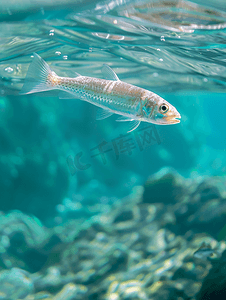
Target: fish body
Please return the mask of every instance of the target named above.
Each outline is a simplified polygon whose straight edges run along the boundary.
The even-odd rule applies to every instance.
[[[139,125],[141,121],[157,124],[165,125],[179,123],[180,115],[174,106],[156,94],[145,89],[120,81],[116,74],[109,66],[103,65],[102,72],[107,79],[102,79],[79,75],[81,74],[75,73],[75,78],[61,77],[51,70],[47,63],[42,58],[36,54],[34,54],[34,59],[29,67],[25,82],[21,92],[22,94],[26,94],[49,90],[57,89],[67,93],[60,97],[65,98],[77,98],[91,103],[105,110],[105,114],[98,119],[102,119],[114,113],[121,115],[125,118],[119,121],[135,121],[135,125],[134,129]]]
[[[124,82],[120,81],[115,81],[89,77],[83,76],[79,76],[76,78],[70,78],[58,77],[58,83],[56,86],[57,89],[60,89],[70,93],[78,98],[89,102],[104,109],[108,109],[114,113],[125,115],[129,117],[138,118],[138,113],[139,101],[142,97],[143,93],[142,89],[136,87]]]
[[[204,260],[208,260],[206,259],[211,258],[218,257],[219,255],[218,251],[215,251],[217,250],[211,248],[211,246],[205,243],[202,243],[202,244],[198,250],[193,253],[194,257]]]

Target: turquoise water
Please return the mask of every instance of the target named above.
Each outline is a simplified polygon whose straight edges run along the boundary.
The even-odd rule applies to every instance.
[[[106,213],[116,215],[115,210],[123,211],[124,204],[132,207],[137,205],[136,199],[142,199],[144,190],[148,193],[150,201],[144,202],[168,205],[167,209],[177,215],[178,206],[171,206],[179,196],[173,180],[149,190],[147,180],[158,180],[165,176],[176,176],[183,188],[190,186],[189,195],[181,203],[189,198],[196,205],[192,195],[196,189],[201,193],[199,185],[206,180],[213,183],[214,192],[218,187],[218,180],[222,181],[219,194],[210,192],[209,200],[221,201],[208,204],[206,228],[199,224],[194,233],[204,234],[218,242],[224,237],[224,218],[218,215],[219,227],[215,232],[211,231],[211,211],[214,215],[214,207],[225,214],[224,205],[226,184],[224,180],[226,172],[225,90],[226,86],[226,5],[223,0],[193,1],[136,1],[124,0],[102,1],[54,1],[23,1],[19,3],[9,0],[0,4],[0,189],[1,193],[0,210],[0,228],[12,223],[10,236],[1,228],[2,243],[9,243],[15,229],[19,226],[23,239],[18,235],[9,248],[1,246],[1,271],[19,269],[14,275],[24,283],[24,294],[6,294],[2,299],[29,299],[27,295],[45,291],[51,294],[52,299],[151,299],[180,299],[169,296],[149,295],[133,298],[110,290],[111,280],[104,282],[101,292],[90,292],[90,285],[102,282],[101,271],[96,278],[85,281],[73,277],[53,286],[44,276],[43,282],[33,278],[25,287],[23,276],[34,276],[35,272],[42,272],[57,277],[57,258],[54,258],[52,247],[58,244],[58,238],[64,245],[73,241],[97,220],[104,220]],[[38,53],[58,75],[72,77],[77,72],[86,76],[102,78],[101,69],[104,63],[112,67],[121,80],[154,92],[175,106],[181,115],[181,122],[175,125],[161,126],[142,123],[135,131],[128,133],[127,122],[116,122],[116,115],[100,121],[96,120],[97,107],[83,101],[75,99],[59,99],[57,91],[53,91],[19,96],[33,53]],[[180,225],[181,219],[176,217],[174,224],[176,231],[164,224],[164,212],[156,217],[163,230],[171,230],[175,235],[185,236],[185,240],[189,242],[189,225]],[[134,254],[131,264],[141,262],[149,257],[150,253],[139,258],[141,249],[129,248]],[[196,217],[194,205],[189,216],[185,214],[186,220],[202,219],[202,210]],[[104,230],[100,230],[98,239],[110,238],[112,232],[106,220],[105,238],[101,236]],[[154,291],[162,279],[156,277],[149,285]],[[72,296],[67,293],[71,286],[65,287],[65,296],[57,295],[66,284],[71,284]],[[84,285],[75,297],[72,290],[76,284]],[[95,266],[90,267],[86,261],[84,274],[91,274]],[[81,272],[68,268],[64,265],[62,274]],[[181,295],[181,299],[193,299],[198,291],[186,296]],[[137,274],[132,278],[116,279],[120,281],[140,280]],[[26,247],[32,249],[29,253],[32,264],[26,260]],[[126,212],[119,219],[125,222],[130,213]],[[161,209],[157,206],[146,208],[149,211]],[[92,240],[90,230],[86,242]],[[109,257],[106,253],[100,252],[99,256]],[[162,259],[161,250],[156,262]],[[210,190],[209,183],[202,183]],[[117,237],[111,245],[117,245]],[[116,273],[108,270],[109,276]],[[176,272],[170,280],[175,280]],[[194,279],[195,284],[202,279]],[[55,235],[50,239],[53,230]],[[105,258],[113,264],[113,260]],[[166,194],[161,194],[166,188]],[[132,233],[137,231],[135,226]],[[122,239],[119,243],[125,244]]]

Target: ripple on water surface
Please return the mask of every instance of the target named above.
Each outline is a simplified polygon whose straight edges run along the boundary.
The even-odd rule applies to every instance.
[[[26,73],[33,52],[37,52],[62,76],[71,76],[71,68],[84,75],[101,77],[100,70],[103,63],[107,63],[116,68],[120,78],[149,89],[154,89],[158,94],[164,85],[164,92],[169,92],[189,90],[206,91],[225,91],[226,64],[225,59],[226,7],[218,8],[221,4],[218,0],[210,6],[203,1],[199,4],[189,1],[174,0],[168,1],[101,1],[88,5],[70,5],[60,9],[57,2],[57,9],[50,5],[48,10],[38,7],[32,13],[26,12],[17,22],[11,18],[0,25],[1,49],[0,58],[1,62],[0,73],[4,85],[14,89],[20,89],[22,81]]]

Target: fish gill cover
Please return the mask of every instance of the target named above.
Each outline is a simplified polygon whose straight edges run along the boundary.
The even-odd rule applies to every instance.
[[[81,1],[18,1],[9,0],[0,2],[0,227],[0,298],[6,300],[33,299],[72,300],[171,299],[225,299],[226,196],[225,119],[226,100],[225,95],[226,69],[225,51],[226,27],[226,5],[224,0],[190,1],[123,1]],[[181,123],[170,126],[159,126],[142,122],[136,130],[128,132],[128,122],[116,122],[116,115],[97,121],[97,107],[78,99],[61,99],[58,90],[29,95],[19,95],[35,52],[42,57],[56,74],[63,77],[75,78],[77,73],[95,78],[103,78],[101,71],[103,64],[109,65],[116,73],[120,80],[155,93],[170,103],[181,113]],[[203,243],[217,255],[212,257],[202,253],[195,255]]]

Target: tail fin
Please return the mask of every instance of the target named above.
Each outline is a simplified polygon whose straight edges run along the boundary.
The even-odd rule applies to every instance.
[[[53,88],[48,78],[49,74],[53,73],[50,68],[49,66],[38,54],[34,53],[34,57],[28,69],[24,84],[20,93],[21,94],[27,94],[44,91],[49,90]]]

